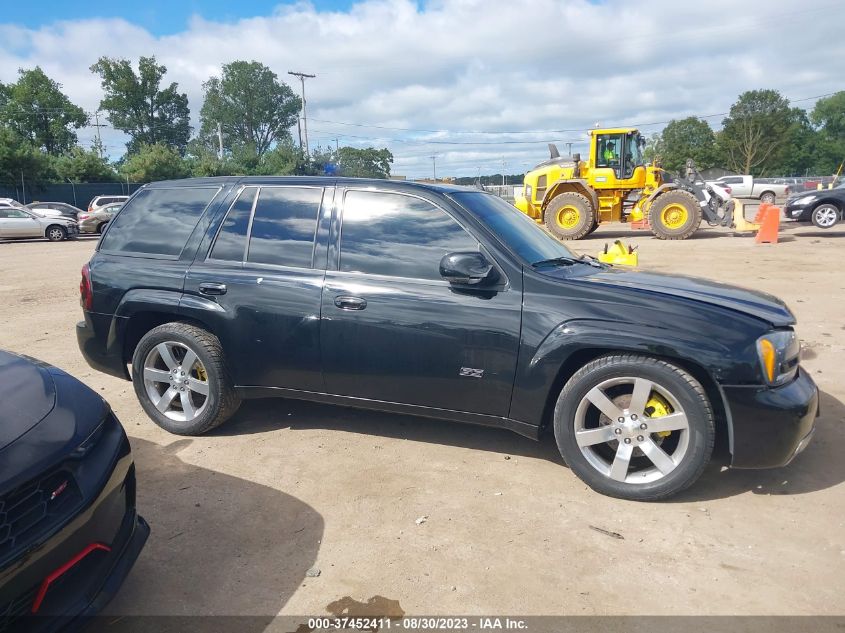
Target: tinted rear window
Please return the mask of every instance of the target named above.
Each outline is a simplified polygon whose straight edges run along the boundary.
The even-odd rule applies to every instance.
[[[211,259],[242,262],[246,248],[246,243],[249,221],[257,188],[253,187],[247,187],[241,193],[230,209],[220,229],[209,257]]]
[[[252,222],[247,261],[256,263],[300,267],[311,267],[317,220],[323,193],[322,188],[276,187],[261,187]]]
[[[104,236],[101,246],[103,252],[134,253],[178,257],[199,220],[204,210],[220,189],[216,187],[179,187],[181,188],[151,189],[142,191],[128,204],[123,207]]]

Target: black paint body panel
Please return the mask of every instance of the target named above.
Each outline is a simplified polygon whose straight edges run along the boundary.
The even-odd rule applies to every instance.
[[[279,395],[506,427],[536,437],[542,432],[563,380],[587,360],[603,353],[630,351],[661,357],[687,368],[707,382],[726,413],[735,463],[777,467],[795,450],[817,395],[811,379],[802,373],[793,386],[766,388],[756,349],[757,339],[773,329],[790,327],[795,319],[782,301],[769,295],[695,278],[580,265],[534,268],[525,263],[453,195],[465,188],[355,179],[250,177],[209,179],[223,188],[208,209],[177,260],[95,254],[90,263],[95,301],[76,331],[83,353],[94,368],[124,377],[131,354],[125,343],[127,325],[136,315],[159,311],[171,320],[191,320],[206,327],[221,339],[236,387],[245,398]],[[343,192],[350,188],[404,193],[437,205],[470,233],[496,268],[498,284],[486,289],[457,288],[442,280],[422,280],[339,271]],[[325,192],[316,227],[312,269],[221,263],[206,258],[229,206],[244,185],[322,186]],[[747,440],[762,414],[793,420],[797,431],[771,434],[772,447],[762,448]],[[224,283],[228,289],[224,296],[208,297],[198,292],[200,283]],[[364,304],[346,306],[349,297]]]

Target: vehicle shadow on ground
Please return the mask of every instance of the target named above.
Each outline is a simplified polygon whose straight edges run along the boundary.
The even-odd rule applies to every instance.
[[[230,421],[210,433],[216,435],[239,435],[266,432],[286,428],[293,430],[322,429],[339,431],[467,448],[562,462],[554,442],[537,442],[507,430],[420,417],[385,413],[295,400],[277,399],[248,400]]]
[[[263,631],[303,582],[308,569],[314,567],[324,530],[323,517],[309,505],[276,489],[183,462],[177,454],[193,440],[178,440],[164,447],[133,437],[132,442],[136,465],[139,510],[151,526],[151,536],[123,587],[91,629],[98,632],[149,631],[207,631],[213,619],[184,617],[227,615],[252,617],[219,618],[231,630],[247,633]],[[169,618],[147,616],[178,616],[168,625]]]
[[[224,436],[267,432],[284,428],[295,430],[317,429],[334,430],[495,452],[503,454],[543,459],[564,465],[552,436],[548,433],[538,442],[504,430],[431,419],[374,412],[301,401],[277,399],[247,401],[235,417],[211,433]],[[730,497],[748,492],[765,495],[781,495],[802,494],[830,488],[845,481],[845,461],[841,457],[841,447],[845,442],[845,405],[832,396],[821,392],[821,415],[818,419],[816,433],[808,448],[787,467],[765,470],[725,469],[722,465],[726,460],[716,458],[700,480],[685,492],[668,500],[672,502],[704,501]],[[566,470],[560,476],[576,476]]]
[[[842,448],[845,443],[845,405],[830,394],[820,392],[820,416],[816,422],[816,433],[807,448],[786,467],[763,470],[724,469],[715,464],[688,490],[668,501],[674,502],[704,501],[729,497],[748,492],[761,495],[792,495],[803,494],[831,488],[845,481],[845,461],[842,457]],[[766,438],[761,436],[760,441],[765,442]]]

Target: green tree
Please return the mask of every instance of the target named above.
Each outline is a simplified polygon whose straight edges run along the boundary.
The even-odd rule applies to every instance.
[[[137,74],[128,60],[101,57],[98,62],[90,67],[92,72],[99,75],[105,95],[100,104],[100,108],[108,113],[108,119],[111,125],[132,137],[126,148],[130,154],[139,151],[141,146],[166,143],[184,154],[191,132],[187,94],[178,92],[178,84],[174,82],[162,89],[162,81],[167,70],[165,66],[157,64],[155,57],[140,57]]]
[[[183,178],[189,175],[189,165],[175,148],[161,143],[139,146],[134,154],[129,155],[120,168],[123,177],[133,182],[147,182]]]
[[[723,128],[719,136],[719,143],[729,167],[739,173],[757,175],[770,171],[772,167],[782,160],[782,153],[787,150],[787,133],[794,120],[794,115],[787,99],[776,90],[756,90],[743,93],[732,106],[728,116],[723,121]]]
[[[831,96],[817,101],[810,115],[810,120],[818,128],[818,145],[814,167],[818,174],[826,174],[835,173],[845,158],[845,91],[840,91]]]
[[[53,155],[58,155],[74,146],[77,141],[76,130],[88,123],[88,117],[82,109],[74,104],[70,100],[61,90],[61,85],[49,78],[40,67],[30,70],[20,69],[18,81],[2,88],[0,99],[0,118],[21,137],[27,139],[33,146]]]
[[[53,170],[50,156],[36,148],[32,144],[9,128],[0,127],[0,183],[16,187],[23,180],[27,189],[37,190],[50,181],[53,177]]]
[[[785,133],[785,139],[784,148],[772,162],[768,173],[772,175],[792,176],[797,175],[805,175],[808,171],[812,171],[818,161],[819,142],[819,134],[811,124],[806,111],[801,108],[792,108],[790,114],[790,124]]]
[[[290,139],[289,129],[296,123],[301,106],[301,101],[287,84],[278,80],[277,75],[266,66],[258,62],[236,61],[223,66],[221,77],[212,77],[203,84],[205,99],[200,113],[201,125],[201,137],[216,138],[219,124],[222,129],[224,149],[230,150],[252,151],[260,160],[278,141]]]
[[[116,181],[118,177],[115,170],[106,159],[102,158],[98,150],[94,148],[87,150],[79,146],[75,147],[55,160],[55,170],[58,180],[63,181],[70,180],[75,183],[84,182],[111,182]]]
[[[716,150],[715,135],[707,122],[695,117],[689,117],[681,120],[672,120],[663,130],[660,136],[660,140],[656,149],[660,156],[664,167],[669,171],[680,172],[685,166],[687,159],[693,159],[700,170],[715,166]]]
[[[337,153],[337,163],[340,171],[344,176],[379,178],[390,178],[390,165],[393,161],[393,154],[386,148],[381,149],[369,148],[360,149],[351,147],[341,147]]]
[[[652,164],[655,160],[661,158],[663,149],[662,138],[661,133],[653,133],[647,140],[643,155],[645,161]]]

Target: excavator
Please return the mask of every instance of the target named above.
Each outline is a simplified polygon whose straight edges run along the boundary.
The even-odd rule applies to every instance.
[[[676,177],[664,170],[657,161],[647,164],[644,159],[645,139],[636,128],[606,128],[591,130],[589,156],[584,161],[579,154],[562,157],[554,144],[549,144],[550,158],[535,167],[525,175],[522,195],[516,197],[514,205],[562,240],[582,239],[604,222],[628,222],[633,228],[650,229],[657,238],[668,240],[683,240],[694,234],[703,219],[712,226],[735,227],[734,202],[724,190],[707,184],[699,174],[692,160],[688,160],[683,173]]]

